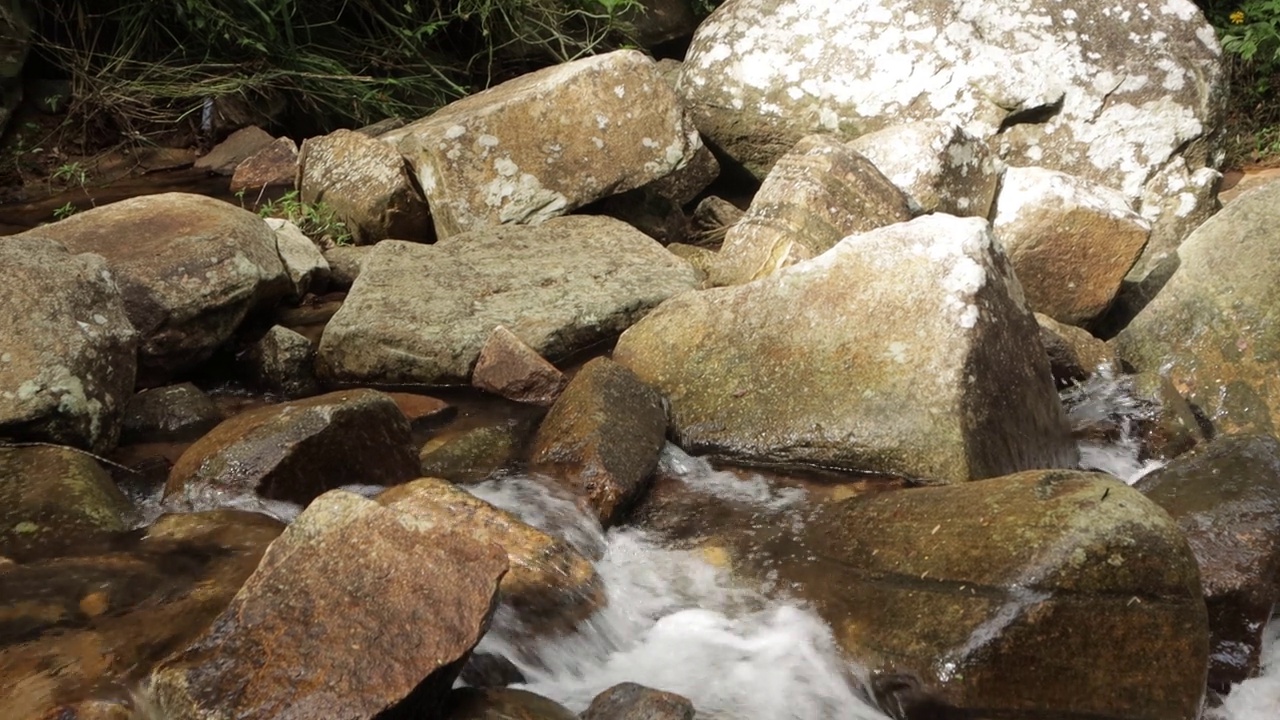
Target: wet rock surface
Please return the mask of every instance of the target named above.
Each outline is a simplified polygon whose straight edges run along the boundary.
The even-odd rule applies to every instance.
[[[176,441],[193,441],[214,427],[224,419],[222,413],[208,395],[191,383],[183,383],[143,391],[134,395],[126,406],[124,411],[121,441],[126,443]]]
[[[316,349],[313,343],[302,334],[275,324],[263,336],[240,353],[236,359],[237,366],[253,386],[262,391],[288,399],[304,398],[321,392],[321,385],[315,374]]]
[[[579,720],[577,715],[554,701],[525,690],[509,688],[457,688],[449,694],[443,716],[446,720]]]
[[[693,720],[695,713],[693,706],[687,699],[673,693],[659,691],[633,683],[622,683],[604,691],[594,699],[588,709],[582,713],[581,720]]]

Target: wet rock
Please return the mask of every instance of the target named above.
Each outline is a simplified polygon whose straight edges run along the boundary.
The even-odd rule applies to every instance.
[[[78,545],[106,533],[125,530],[132,520],[133,508],[108,475],[90,456],[70,449],[50,446],[0,448],[0,554],[20,562],[33,558],[55,556],[72,550]]]
[[[666,298],[696,285],[694,270],[649,238],[615,219],[574,215],[535,226],[496,227],[453,236],[430,246],[392,241],[380,243],[365,260],[363,271],[341,308],[326,328],[319,347],[319,368],[323,379],[353,382],[444,384],[467,382],[484,343],[495,326],[502,325],[542,356],[555,360],[612,337]]]
[[[1206,434],[1190,405],[1169,379],[1154,372],[1142,372],[1132,376],[1131,394],[1135,401],[1144,406],[1144,412],[1139,417],[1136,430],[1142,446],[1141,458],[1167,460],[1178,456],[1207,440]]]
[[[848,238],[827,253],[752,284],[685,294],[669,300],[621,336],[613,357],[669,399],[675,442],[690,452],[755,464],[827,467],[890,474],[938,482],[957,482],[1037,467],[1074,466],[1076,457],[1034,322],[1006,260],[983,220],[934,215]]]
[[[0,272],[6,279],[0,286],[0,336],[5,339],[0,354],[0,437],[16,440],[51,442],[105,452],[114,446],[120,434],[120,412],[135,387],[137,334],[128,319],[113,275],[100,257],[86,254],[72,255],[55,243],[19,235],[0,241]]]
[[[597,358],[586,364],[569,383],[540,426],[534,440],[530,463],[531,470],[550,476],[573,492],[590,507],[605,528],[618,523],[644,491],[655,468],[665,439],[667,419],[661,396],[626,368],[606,358]]]
[[[266,392],[288,399],[302,398],[318,394],[322,389],[314,373],[315,348],[310,340],[295,331],[277,325],[272,327],[259,339],[239,354],[236,361],[241,371],[254,386]]]
[[[848,146],[867,158],[897,187],[903,191],[913,214],[938,213],[987,218],[994,200],[1000,176],[990,150],[984,141],[970,134],[954,122],[935,120],[896,125],[863,135],[850,142]]]
[[[506,552],[510,568],[500,585],[503,601],[510,603],[525,620],[544,619],[574,622],[581,620],[604,603],[603,588],[592,563],[566,543],[524,523],[513,515],[497,508],[444,480],[433,478],[424,478],[389,489],[376,497],[377,502],[414,517],[426,527],[460,533],[477,541],[499,546]]]
[[[528,74],[453,103],[423,119],[381,137],[407,157],[428,200],[439,238],[487,226],[514,223],[539,223],[605,197],[638,188],[685,165],[702,143],[673,90],[663,81],[653,61],[637,51],[623,50],[573,61]]]
[[[139,381],[147,385],[162,384],[166,379],[196,367],[226,341],[250,312],[272,305],[292,289],[276,247],[275,233],[256,215],[231,204],[200,196],[182,193],[165,193],[129,199],[89,210],[16,236],[56,240],[75,253],[88,252],[103,256],[119,288],[129,320],[141,335],[138,349]]]
[[[1080,325],[1098,316],[1108,307],[1147,242],[1151,225],[1131,209],[1121,194],[1078,177],[1037,167],[1010,167],[1004,173],[993,222],[993,232],[1006,249],[1032,309],[1064,323]]]
[[[442,717],[446,720],[578,720],[578,716],[558,703],[529,691],[511,688],[457,688],[449,694],[445,710]]]
[[[308,139],[302,142],[298,162],[299,193],[303,203],[325,203],[344,221],[357,244],[372,244],[389,237],[422,243],[431,239],[430,210],[413,181],[403,158],[389,145],[355,131],[338,130],[328,135]]]
[[[239,164],[272,144],[276,140],[268,133],[258,126],[249,126],[237,130],[215,146],[206,154],[196,160],[193,165],[194,169],[220,175],[232,175]]]
[[[419,453],[421,473],[426,476],[443,478],[455,482],[463,483],[480,481],[512,463],[519,454],[532,429],[532,424],[521,418],[452,431],[443,432],[424,444]]]
[[[904,717],[1083,717],[1167,720],[1198,718],[1208,658],[1207,621],[1195,559],[1177,525],[1154,503],[1109,475],[1041,470],[962,485],[874,493],[822,505],[801,531],[801,549],[776,567],[831,624],[843,650],[874,673],[908,679],[880,689],[882,705],[932,706],[940,714],[908,713]]]
[[[336,246],[327,250],[323,254],[330,268],[330,286],[336,289],[344,290],[351,287],[360,273],[364,260],[368,255],[372,248],[368,246]]]
[[[133,396],[125,408],[121,441],[125,443],[183,441],[192,441],[210,430],[224,419],[222,413],[207,395],[190,382],[142,391]]]
[[[1010,165],[1036,165],[1072,174],[1119,190],[1135,202],[1152,176],[1183,159],[1190,174],[1209,164],[1224,115],[1225,81],[1216,34],[1191,0],[1178,0],[1117,15],[1110,0],[1077,1],[1065,17],[1054,0],[1029,0],[1014,4],[993,0],[961,4],[931,0],[873,0],[852,14],[839,4],[796,0],[735,0],[701,23],[687,54],[679,86],[703,134],[759,177],[800,137],[815,132],[834,132],[848,139],[905,122],[944,119],[958,124],[979,140],[992,143]]]
[[[229,418],[186,450],[172,469],[164,493],[166,505],[177,508],[200,508],[218,504],[221,499],[253,494],[270,499],[286,500],[305,505],[326,490],[350,484],[391,485],[417,476],[417,462],[413,456],[408,423],[393,401],[382,393],[370,390],[347,390],[248,411]]]
[[[453,418],[457,412],[457,408],[442,400],[430,396],[412,393],[390,392],[386,395],[393,400],[409,422],[412,429],[420,429],[434,423],[447,421]]]
[[[1280,219],[1280,182],[1273,182],[1245,193],[1199,227],[1177,248],[1178,266],[1159,293],[1113,341],[1121,356],[1136,369],[1155,371],[1168,377],[1178,390],[1222,433],[1253,431],[1275,434],[1280,418],[1280,326],[1270,320],[1280,302],[1280,286],[1273,281],[1280,270],[1280,247],[1269,240]]]
[[[466,665],[461,672],[460,680],[468,686],[480,688],[503,687],[527,682],[527,679],[515,664],[501,655],[477,652],[471,655]]]
[[[300,300],[309,292],[321,292],[327,283],[330,272],[327,260],[313,241],[309,238],[292,222],[276,218],[267,218],[266,222],[276,233],[277,249],[293,286],[292,300]]]
[[[772,167],[742,220],[727,230],[718,263],[712,267],[709,279],[715,285],[738,284],[770,275],[778,270],[823,253],[846,236],[911,219],[906,197],[867,159],[832,136],[813,135],[804,138]]]
[[[694,708],[688,699],[673,693],[660,691],[629,682],[619,684],[605,690],[595,697],[588,708],[581,714],[581,720],[693,720],[695,716]]]
[[[195,638],[222,611],[257,565],[268,544],[279,535],[284,525],[258,514],[227,510],[165,517],[159,519],[139,542],[121,538],[112,554],[29,562],[0,573],[0,614],[7,620],[0,628],[0,718],[33,718],[60,711],[67,706],[78,706],[122,686],[133,687],[161,658]]]
[[[1106,343],[1080,328],[1060,323],[1046,315],[1035,313],[1035,318],[1040,330],[1040,338],[1049,359],[1051,371],[1056,385],[1060,389],[1085,381],[1103,367],[1119,370],[1121,366],[1119,357]]]
[[[1263,631],[1280,594],[1280,441],[1268,435],[1225,436],[1183,455],[1138,481],[1135,487],[1170,514],[1185,535],[1197,559],[1209,615],[1211,645],[1209,685],[1221,691],[1257,674]]]
[[[258,207],[262,198],[271,191],[292,190],[296,179],[298,163],[298,146],[290,137],[281,137],[264,147],[238,164],[235,168],[229,188],[232,193],[243,193],[242,197],[248,206],[254,209]]]
[[[200,718],[226,714],[239,717],[271,717],[288,707],[288,716],[299,719],[372,718],[392,708],[424,717],[435,716],[467,656],[487,627],[507,561],[501,549],[454,534],[419,528],[413,518],[350,493],[335,490],[316,499],[267,550],[260,565],[228,607],[198,639],[170,657],[150,674],[148,690],[166,718]]]
[[[502,326],[496,326],[481,350],[472,374],[472,385],[480,389],[514,401],[546,406],[551,405],[567,383],[564,374],[521,341],[518,337]]]

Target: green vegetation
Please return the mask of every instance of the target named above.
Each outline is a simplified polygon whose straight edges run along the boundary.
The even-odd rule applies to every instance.
[[[53,210],[53,216],[54,220],[62,220],[78,212],[78,209],[71,201]]]
[[[340,219],[335,210],[324,202],[307,203],[302,200],[298,192],[294,190],[286,193],[277,200],[268,201],[259,206],[258,214],[264,218],[271,217],[285,219],[294,223],[307,236],[322,243],[327,241],[337,245],[347,245],[352,243],[353,237],[345,222]],[[243,192],[239,196],[243,204]]]
[[[1206,16],[1216,29],[1229,62],[1230,84],[1226,141],[1227,165],[1233,167],[1256,164],[1280,165],[1280,103],[1276,102],[1275,94],[1280,84],[1280,0],[1197,0]]]

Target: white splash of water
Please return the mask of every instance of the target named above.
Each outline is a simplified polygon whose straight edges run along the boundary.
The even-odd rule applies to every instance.
[[[1280,617],[1272,619],[1265,632],[1261,657],[1261,667],[1259,676],[1234,685],[1220,707],[1205,714],[1206,720],[1274,720],[1280,717]]]
[[[1152,418],[1153,408],[1135,396],[1131,376],[1116,373],[1109,365],[1103,365],[1086,381],[1063,390],[1061,396],[1072,430],[1080,439],[1078,443],[1081,469],[1108,473],[1132,485],[1145,475],[1164,465],[1160,460],[1141,458],[1142,445],[1137,433],[1139,422]],[[1119,434],[1100,438],[1089,430],[1110,427]]]
[[[780,511],[797,507],[807,496],[803,489],[794,487],[776,487],[759,475],[742,476],[738,474],[715,470],[707,459],[689,455],[676,445],[667,442],[663,448],[659,463],[659,471],[678,478],[693,490],[722,499],[753,504],[767,511]]]

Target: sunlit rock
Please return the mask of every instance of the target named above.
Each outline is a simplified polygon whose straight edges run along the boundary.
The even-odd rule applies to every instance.
[[[645,235],[614,219],[591,216],[557,218],[537,226],[501,226],[455,235],[431,245],[383,241],[365,258],[362,271],[341,309],[326,326],[319,348],[319,369],[325,379],[349,382],[446,384],[467,382],[482,347],[495,326],[502,325],[539,354],[554,361],[612,338],[666,298],[697,285],[693,269]]]
[[[733,285],[768,276],[780,269],[823,253],[846,236],[911,219],[906,197],[869,160],[831,136],[813,135],[804,138],[772,167],[743,218],[727,230],[717,262],[711,267],[710,280],[715,285]]]
[[[316,499],[271,546],[230,605],[199,638],[166,659],[150,676],[146,690],[166,718],[177,720],[216,717],[288,717],[304,720],[343,718],[372,719],[393,708],[422,717],[436,717],[463,662],[487,627],[508,562],[501,548],[459,535],[421,527],[413,517],[350,493],[335,490]]]
[[[1073,466],[1076,459],[1036,326],[1006,259],[983,220],[933,215],[848,238],[822,255],[746,285],[687,293],[669,300],[621,336],[613,357],[669,399],[674,438],[687,451],[750,463],[817,466],[900,475],[935,482],[958,482],[1039,467]]]
[[[1209,615],[1211,642],[1209,685],[1221,691],[1256,674],[1264,628],[1280,595],[1280,442],[1268,435],[1225,436],[1176,459],[1139,480],[1135,488],[1169,512],[1187,538],[1198,562]]]
[[[480,389],[515,401],[545,406],[552,404],[567,382],[564,374],[521,341],[504,326],[496,326],[481,350],[472,373],[472,385]]]
[[[1101,314],[1115,297],[1124,278],[1146,245],[1151,225],[1131,209],[1121,194],[1078,177],[1037,167],[1010,167],[1005,171],[994,211],[993,232],[1005,248],[1031,308],[1064,323],[1080,325]]]
[[[299,227],[292,222],[276,218],[267,218],[267,224],[276,232],[277,248],[293,286],[291,300],[300,301],[308,292],[321,291],[327,283],[330,271],[328,262],[315,243],[303,233]]]
[[[101,452],[113,448],[120,434],[122,410],[134,388],[138,337],[125,312],[115,277],[101,257],[87,254],[72,255],[55,242],[17,236],[0,241],[0,272],[6,280],[0,284],[0,343],[0,437],[65,444]]]
[[[206,197],[182,193],[165,193],[124,200],[80,213],[58,222],[32,230],[15,237],[49,239],[60,243],[72,252],[101,254],[120,291],[128,319],[139,332],[138,369],[140,382],[154,385],[200,364],[227,340],[250,312],[272,305],[293,290],[277,250],[275,233],[256,215],[234,205]]]
[[[598,358],[589,362],[574,376],[539,427],[531,452],[530,469],[553,478],[583,499],[606,528],[620,521],[643,492],[657,464],[667,429],[667,419],[661,396],[642,382],[629,370],[606,358]]]
[[[1273,182],[1245,193],[1194,231],[1177,249],[1178,267],[1156,296],[1113,341],[1122,358],[1136,369],[1155,371],[1168,377],[1182,394],[1220,431],[1252,430],[1275,434],[1280,426],[1280,325],[1273,320],[1280,304],[1280,244],[1273,239],[1280,222],[1280,182]]]
[[[418,476],[412,449],[408,422],[394,402],[383,393],[370,390],[346,390],[247,411],[228,419],[190,446],[174,465],[165,488],[165,502],[169,507],[204,509],[218,506],[238,496],[254,495],[305,504],[327,490],[349,484],[390,485]]]
[[[595,200],[640,187],[685,165],[702,143],[676,95],[660,75],[653,60],[634,50],[624,50],[586,58],[533,72],[458,101],[425,118],[381,137],[407,157],[429,202],[437,234],[442,238],[485,226],[516,223],[537,223],[569,212]]]
[[[889,127],[862,135],[849,143],[849,147],[865,156],[897,187],[906,194],[911,211],[915,214],[938,212],[960,216],[987,217],[994,199],[1000,175],[991,151],[983,140],[970,134],[953,121],[919,121]]]
[[[1208,658],[1208,625],[1195,558],[1174,521],[1154,503],[1110,476],[1074,471],[1033,471],[976,483],[875,493],[821,506],[800,531],[801,549],[777,562],[780,574],[829,621],[843,650],[876,675],[880,704],[902,718],[951,717],[976,712],[982,716],[1195,720],[1199,715]]]

